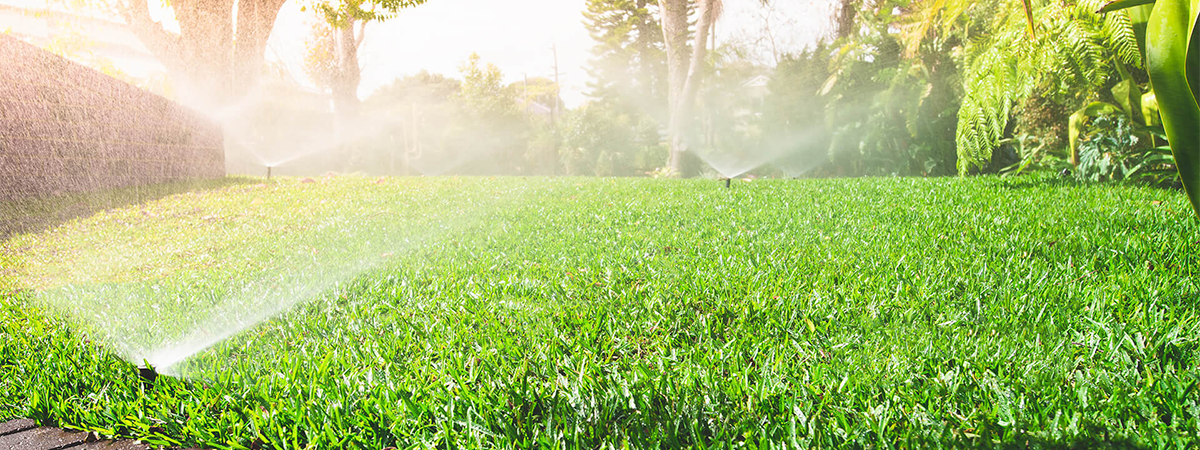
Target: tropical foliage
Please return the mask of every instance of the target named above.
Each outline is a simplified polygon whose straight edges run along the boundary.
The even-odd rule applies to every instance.
[[[1060,104],[1079,107],[1101,95],[1101,90],[1115,81],[1119,65],[1141,66],[1141,62],[1132,25],[1126,13],[1115,13],[1102,16],[1095,13],[1102,5],[1099,1],[1086,0],[1071,4],[1050,2],[1033,10],[1035,33],[1029,33],[1026,16],[1007,2],[978,3],[966,12],[995,17],[991,27],[982,27],[984,34],[968,40],[963,50],[964,91],[956,136],[959,172],[964,174],[983,169],[989,162],[1015,115],[1027,99],[1036,95]]]
[[[1100,12],[1103,1],[1049,2],[1018,0],[840,0],[830,35],[809,47],[764,62],[752,56],[756,49],[745,41],[705,42],[704,52],[671,51],[671,42],[696,42],[698,20],[720,21],[721,2],[682,2],[693,25],[685,35],[667,36],[678,22],[676,3],[647,0],[588,0],[583,22],[594,42],[584,105],[568,111],[553,80],[536,77],[503,85],[500,70],[472,60],[464,67],[463,80],[445,100],[465,123],[426,128],[422,141],[437,135],[468,134],[483,147],[500,149],[477,172],[637,176],[649,174],[725,174],[750,172],[778,176],[820,176],[997,174],[1016,176],[1038,171],[1069,172],[1084,180],[1133,180],[1173,186],[1178,157],[1161,151],[1171,130],[1163,130],[1148,71],[1145,41],[1150,6]],[[421,155],[452,154],[472,144],[450,137],[422,146]],[[330,28],[315,30],[313,41],[325,42],[312,53],[332,55]],[[696,82],[693,94],[677,90],[690,79]],[[316,75],[329,79],[330,71],[317,67]],[[373,104],[388,110],[381,96]]]
[[[1169,140],[1174,160],[1194,211],[1200,215],[1200,137],[1197,133],[1197,126],[1200,122],[1200,105],[1196,102],[1200,94],[1200,35],[1195,27],[1200,16],[1200,6],[1195,2],[1172,0],[1155,1],[1147,20],[1144,44],[1147,66],[1167,139]],[[1146,6],[1140,4],[1150,2],[1118,1],[1110,5],[1110,9],[1132,7],[1131,11],[1140,12],[1139,16],[1144,16]]]

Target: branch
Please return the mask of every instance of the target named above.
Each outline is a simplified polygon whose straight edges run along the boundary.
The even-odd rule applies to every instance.
[[[365,38],[365,30],[366,26],[369,21],[365,20],[359,22],[359,29],[355,38],[355,42],[354,44],[356,51],[362,43]]]
[[[683,87],[681,98],[676,100],[677,103],[690,102],[692,101],[699,86],[706,61],[708,35],[711,30],[714,19],[714,6],[715,0],[699,0],[699,19],[696,25],[695,40],[692,47],[693,52]]]
[[[127,25],[135,36],[165,65],[178,65],[178,56],[181,52],[182,37],[166,31],[159,22],[154,22],[148,11],[147,0],[132,0],[119,6]]]

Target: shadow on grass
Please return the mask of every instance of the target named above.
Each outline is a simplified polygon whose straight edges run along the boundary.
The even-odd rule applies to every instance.
[[[1047,188],[1082,187],[1097,184],[1095,183],[1089,183],[1079,180],[1072,176],[1046,175],[1036,175],[1008,178],[1002,178],[998,185],[1004,189],[1015,190],[1020,190],[1036,188]]]
[[[1069,176],[1046,174],[1033,174],[1035,175],[1009,178],[1002,178],[998,186],[1004,189],[1013,190],[1020,190],[1036,188],[1062,188],[1101,187],[1125,184],[1130,185],[1141,186],[1168,191],[1182,191],[1182,184],[1177,181],[1159,183],[1128,181],[1089,181],[1081,180],[1073,176]]]
[[[18,234],[35,233],[48,229],[76,218],[90,215],[101,211],[149,202],[175,194],[218,189],[230,186],[261,182],[255,179],[239,177],[228,177],[219,179],[183,181],[121,188],[94,192],[72,193],[23,199],[14,201],[0,202],[0,242]]]
[[[1056,450],[1083,450],[1087,449],[1106,450],[1137,450],[1150,449],[1147,445],[1125,438],[1115,438],[1101,435],[1081,438],[1073,442],[1067,442],[1029,437],[1021,437],[1015,442],[1011,442],[999,445],[994,448],[1006,450],[1029,449]]]

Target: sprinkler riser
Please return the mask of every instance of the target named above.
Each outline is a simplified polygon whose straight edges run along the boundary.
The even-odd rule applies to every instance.
[[[269,181],[271,177],[272,172],[272,168],[271,166],[267,166],[267,173],[266,180]]]
[[[731,187],[731,178],[726,178],[725,181],[725,186],[727,189]]]
[[[138,374],[142,381],[143,388],[153,388],[155,382],[159,375],[153,367],[148,367],[138,366]]]

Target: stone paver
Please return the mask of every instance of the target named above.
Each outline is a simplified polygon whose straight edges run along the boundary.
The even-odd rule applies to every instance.
[[[0,450],[152,450],[150,446],[134,440],[97,440],[93,434],[84,432],[66,430],[50,427],[37,427],[34,421],[27,419],[16,419],[0,423]]]

